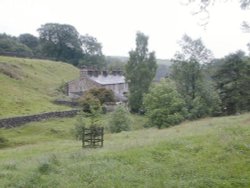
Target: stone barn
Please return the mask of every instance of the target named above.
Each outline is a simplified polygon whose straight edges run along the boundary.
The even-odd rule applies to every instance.
[[[77,98],[84,94],[84,92],[90,89],[95,88],[102,87],[107,89],[111,89],[114,93],[115,97],[117,101],[125,101],[126,99],[125,95],[128,91],[128,85],[125,81],[125,77],[123,75],[122,71],[113,71],[109,73],[108,71],[99,71],[91,69],[81,69],[80,72],[80,78],[72,81],[68,82],[68,95],[72,98]]]

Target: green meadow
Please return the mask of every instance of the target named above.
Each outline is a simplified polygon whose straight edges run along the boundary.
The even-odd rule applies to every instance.
[[[58,98],[63,97],[60,91],[60,86],[69,81],[78,77],[79,72],[78,69],[67,63],[57,62],[45,60],[29,59],[9,57],[0,56],[0,118],[9,117],[18,115],[22,115],[33,114],[52,111],[69,109],[67,108],[69,107],[54,105],[52,101]]]
[[[76,118],[57,119],[28,124],[18,128],[10,129],[1,129],[1,133],[8,141],[5,147],[0,150],[0,183],[1,187],[69,187],[135,187],[188,187],[205,187],[246,188],[250,187],[250,113],[241,115],[225,117],[210,118],[189,122],[185,122],[177,126],[164,129],[144,128],[146,121],[142,116],[132,116],[131,131],[114,134],[109,133],[108,126],[109,115],[102,116],[100,123],[105,127],[104,147],[97,149],[81,149],[81,141],[76,141],[72,134]]]

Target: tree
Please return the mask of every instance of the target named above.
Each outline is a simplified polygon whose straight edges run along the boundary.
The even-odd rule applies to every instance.
[[[156,62],[156,60],[154,52],[148,52],[148,37],[139,31],[136,36],[136,49],[129,52],[129,60],[126,66],[126,80],[129,84],[129,104],[132,112],[138,112],[142,109],[143,94],[147,93],[150,85],[155,75],[157,67]]]
[[[84,95],[91,95],[99,100],[101,105],[106,102],[115,102],[115,99],[113,91],[109,89],[103,88],[94,88],[92,89],[91,89],[85,92]]]
[[[176,87],[174,82],[169,79],[164,79],[166,80],[161,80],[159,83],[153,84],[151,86],[148,93],[144,95],[144,107],[145,105],[146,114],[148,117],[151,125],[153,126],[157,126],[158,128],[167,127],[177,124],[184,120],[185,111],[185,103],[180,94],[177,92]]]
[[[75,27],[66,24],[48,23],[44,25],[43,25],[38,29],[40,41],[41,41],[42,51],[45,56],[58,60],[64,61],[77,65],[82,55],[81,43],[79,38],[79,34],[75,28]]]
[[[21,43],[29,47],[32,51],[34,56],[38,57],[42,57],[41,48],[40,42],[38,37],[35,36],[28,33],[23,34],[19,35],[18,40]]]
[[[210,63],[213,58],[213,55],[211,51],[205,47],[205,46],[200,38],[195,40],[192,39],[192,38],[185,34],[182,38],[182,39],[179,43],[181,47],[181,52],[178,51],[175,55],[175,60],[182,61],[195,61],[199,63],[200,64],[205,64]]]
[[[206,64],[210,62],[212,58],[212,52],[205,47],[200,39],[193,40],[185,34],[181,43],[182,51],[176,53],[173,65],[171,67],[171,72],[170,76],[176,83],[178,92],[182,95],[186,103],[189,114],[188,117],[191,119],[198,118],[213,114],[214,112],[218,112],[220,102],[218,96],[214,90],[213,86],[210,80],[206,79],[204,75],[203,70]],[[208,92],[210,94],[205,94]]]
[[[102,52],[102,47],[101,43],[98,42],[97,39],[89,35],[83,35],[85,36],[80,36],[81,46],[81,47],[83,51],[83,56],[81,60],[81,65],[92,66],[93,66],[99,69],[103,68],[105,65],[105,58]]]
[[[22,43],[29,47],[29,48],[33,50],[35,48],[39,45],[39,39],[36,37],[28,33],[23,34],[19,35],[18,40]]]
[[[89,113],[89,114],[94,113],[101,110],[101,107],[100,100],[94,96],[90,93],[88,93],[84,95],[79,98],[78,101],[80,105],[83,109],[83,111]]]
[[[227,115],[235,114],[239,112],[246,111],[250,111],[250,89],[249,85],[250,81],[250,60],[245,57],[244,52],[240,51],[234,53],[227,56],[221,60],[222,64],[219,68],[214,77],[216,81],[220,97],[222,101],[223,112]]]
[[[8,55],[12,55],[16,56],[27,57],[33,56],[32,50],[27,46],[26,45],[19,42],[16,37],[13,37],[9,35],[5,34],[0,34],[0,53]]]
[[[171,78],[173,78],[176,82],[178,91],[184,96],[191,99],[192,100],[195,98],[201,84],[202,78],[202,65],[200,64],[205,64],[210,62],[212,58],[212,54],[211,51],[206,48],[203,44],[201,40],[202,39],[192,40],[189,36],[185,35],[184,35],[180,44],[182,48],[182,51],[175,54],[174,64],[171,67],[172,71],[171,74]]]
[[[122,106],[118,106],[114,112],[111,115],[109,122],[109,128],[112,133],[118,133],[122,131],[126,131],[130,130],[130,125],[131,121],[129,117],[129,112]]]

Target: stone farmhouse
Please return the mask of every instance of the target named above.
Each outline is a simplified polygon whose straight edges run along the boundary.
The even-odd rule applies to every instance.
[[[110,73],[107,71],[99,71],[92,69],[80,69],[80,78],[72,81],[68,82],[68,96],[72,98],[77,98],[84,94],[84,92],[90,89],[95,88],[104,87],[102,88],[110,89],[114,92],[116,100],[119,101],[126,101],[126,99],[125,95],[128,91],[128,85],[125,81],[125,77],[123,75],[122,71],[113,71]]]

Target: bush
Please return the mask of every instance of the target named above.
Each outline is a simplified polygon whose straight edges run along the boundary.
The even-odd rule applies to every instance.
[[[95,98],[99,99],[101,105],[106,102],[115,102],[115,99],[113,91],[109,89],[103,88],[95,88],[88,90],[85,94],[85,95],[89,95],[89,94],[94,96]]]
[[[86,115],[82,112],[80,112],[77,117],[77,118],[74,129],[72,130],[73,136],[77,139],[75,140],[80,140],[82,139],[83,131],[86,126],[86,119],[84,118],[85,116]]]
[[[130,121],[131,123],[129,116],[129,112],[122,106],[118,106],[114,112],[111,115],[109,123],[109,128],[111,133],[118,133],[122,131],[126,131],[130,130]]]
[[[8,146],[8,141],[9,143],[8,138],[7,140],[4,136],[0,135],[0,148],[3,148]]]
[[[93,111],[97,111],[101,110],[101,107],[100,100],[91,94],[89,93],[87,93],[85,94],[79,98],[78,103],[79,101],[80,106],[82,106],[84,112],[91,113],[95,112]]]

